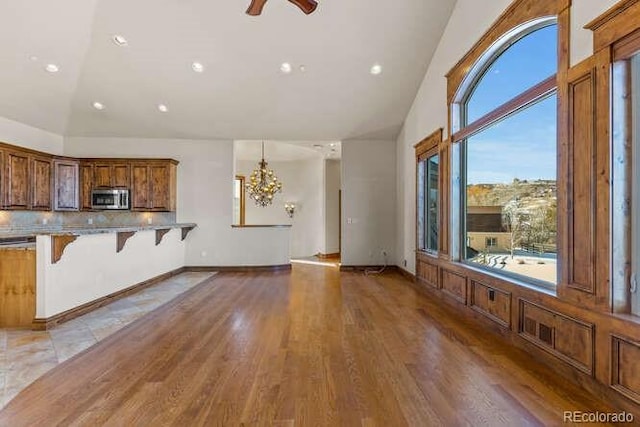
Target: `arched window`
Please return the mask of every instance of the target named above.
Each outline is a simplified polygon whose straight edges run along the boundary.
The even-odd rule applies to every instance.
[[[556,74],[558,66],[557,49],[557,27],[555,18],[545,18],[528,23],[506,35],[491,47],[472,69],[461,84],[458,97],[454,102],[453,132],[454,153],[459,156],[459,167],[454,168],[454,179],[458,179],[460,209],[457,216],[460,237],[459,256],[462,261],[512,277],[551,287],[557,283],[557,209],[556,186],[557,164],[557,121]]]

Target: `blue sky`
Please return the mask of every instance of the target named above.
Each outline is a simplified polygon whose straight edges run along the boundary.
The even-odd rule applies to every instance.
[[[492,183],[511,183],[515,177],[522,180],[556,179],[556,105],[557,99],[554,95],[514,115],[513,115],[469,138],[467,146],[467,184]],[[520,93],[555,73],[557,65],[556,41],[557,37],[557,29],[555,25],[537,30],[524,38],[502,54],[492,65],[477,86],[467,105],[467,112],[470,123]]]

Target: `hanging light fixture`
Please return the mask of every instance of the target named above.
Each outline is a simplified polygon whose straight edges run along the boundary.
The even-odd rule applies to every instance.
[[[268,169],[267,165],[268,165],[264,158],[264,140],[262,143],[262,157],[257,167],[252,173],[247,184],[245,186],[249,196],[254,201],[257,206],[265,207],[271,204],[274,196],[276,193],[281,192],[282,184],[278,179],[272,170]]]

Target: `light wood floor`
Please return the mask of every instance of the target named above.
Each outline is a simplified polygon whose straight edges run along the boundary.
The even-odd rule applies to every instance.
[[[503,345],[494,335],[459,319],[450,308],[444,308],[420,295],[400,275],[366,276],[360,273],[339,273],[336,268],[296,265],[291,273],[223,273],[193,289],[49,372],[18,395],[0,414],[0,426],[99,425],[153,426],[172,425],[391,426],[469,425],[508,426],[562,425],[563,410],[603,411],[612,409],[588,393],[560,379],[525,353]]]

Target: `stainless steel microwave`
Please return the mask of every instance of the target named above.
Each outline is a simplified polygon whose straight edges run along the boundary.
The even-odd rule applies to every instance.
[[[113,210],[130,210],[130,193],[128,189],[94,189],[92,192],[92,209]]]

